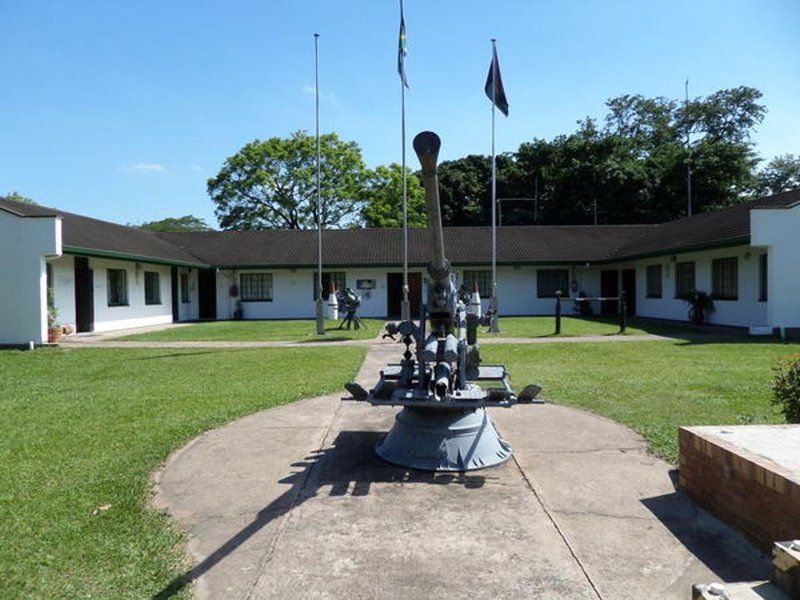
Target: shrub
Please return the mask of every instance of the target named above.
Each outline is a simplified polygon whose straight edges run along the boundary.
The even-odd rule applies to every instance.
[[[691,322],[696,325],[702,325],[706,323],[709,314],[714,311],[714,305],[712,297],[705,292],[695,290],[684,297],[684,299],[689,305],[688,315]]]
[[[773,386],[774,395],[772,400],[773,404],[779,405],[788,423],[800,423],[800,354],[781,362],[777,368]]]

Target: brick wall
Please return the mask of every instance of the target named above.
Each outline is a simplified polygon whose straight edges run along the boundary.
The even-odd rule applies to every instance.
[[[695,501],[727,522],[739,528],[766,551],[770,550],[774,541],[800,538],[800,481],[790,473],[772,462],[739,448],[699,427],[682,427],[679,431],[679,488]]]

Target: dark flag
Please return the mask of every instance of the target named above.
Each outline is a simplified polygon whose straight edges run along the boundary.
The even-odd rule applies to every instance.
[[[507,117],[509,113],[509,106],[503,86],[499,63],[496,48],[493,48],[493,56],[485,86],[485,92],[488,97],[501,112]]]
[[[403,85],[407,88],[409,87],[405,69],[405,57],[407,53],[406,40],[406,34],[403,10],[403,4],[401,0],[400,5],[400,13],[401,15],[398,42],[398,58],[397,69]]]

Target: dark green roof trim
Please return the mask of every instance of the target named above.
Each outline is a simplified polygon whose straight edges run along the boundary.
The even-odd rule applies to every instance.
[[[618,257],[596,261],[592,264],[611,264],[675,254],[682,254],[692,252],[724,248],[743,245],[750,245],[750,236],[733,238],[716,242],[693,245],[667,249],[645,253]]]
[[[222,270],[238,271],[251,270],[279,270],[318,269],[318,264],[293,264],[289,265],[273,263],[269,264],[227,265],[206,265],[206,267]],[[402,263],[384,263],[368,264],[346,263],[323,263],[323,271],[335,269],[353,268],[364,269],[384,269],[389,268],[402,270]],[[497,266],[560,266],[583,265],[587,262],[595,264],[599,261],[573,260],[570,261],[509,262],[497,261]],[[456,268],[471,267],[480,267],[491,268],[491,262],[459,262],[454,264]],[[407,265],[411,268],[425,268],[427,263],[410,263]]]
[[[65,254],[88,256],[99,258],[107,258],[172,266],[180,266],[196,268],[205,268],[210,266],[199,262],[196,263],[184,261],[167,259],[130,253],[118,252],[64,245],[62,249]]]

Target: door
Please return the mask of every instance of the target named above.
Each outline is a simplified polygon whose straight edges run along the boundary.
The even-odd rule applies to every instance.
[[[387,273],[387,315],[391,318],[398,318],[401,314],[401,308],[403,293],[403,273]],[[422,282],[420,273],[408,273],[410,313],[412,318],[419,318],[420,312],[422,293],[421,295]]]
[[[617,270],[601,270],[601,296],[605,298],[617,298],[619,289],[618,284],[618,279],[619,275]],[[617,300],[603,300],[601,303],[601,314],[606,315],[613,315],[618,313]]]
[[[173,322],[179,322],[179,284],[178,267],[171,267],[171,293],[172,315]]]
[[[625,294],[625,298],[627,309],[627,314],[633,317],[636,313],[636,272],[635,268],[629,268],[622,271],[622,289]]]
[[[93,272],[89,267],[88,258],[84,257],[74,257],[75,308],[76,328],[76,332],[91,332],[94,328],[94,306],[93,283]]]
[[[199,314],[199,319],[216,319],[216,271],[213,269],[200,269],[198,273]]]

